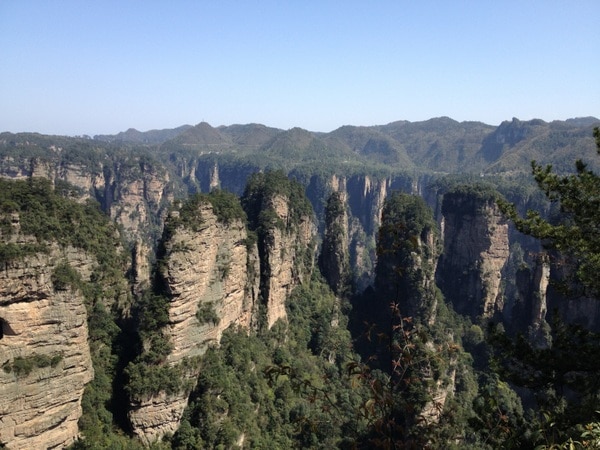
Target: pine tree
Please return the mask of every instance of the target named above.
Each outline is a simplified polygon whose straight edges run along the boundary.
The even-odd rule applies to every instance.
[[[517,229],[525,234],[541,239],[546,248],[554,249],[571,258],[576,264],[572,279],[584,288],[587,295],[597,298],[600,296],[600,240],[600,176],[591,171],[580,159],[575,162],[576,173],[568,175],[560,175],[554,172],[551,165],[544,167],[532,161],[532,172],[537,184],[551,202],[558,202],[561,213],[561,222],[553,223],[543,218],[538,211],[529,211],[525,218],[519,217],[515,206],[505,201],[500,201],[499,205],[502,210],[514,223]],[[600,156],[600,128],[596,127],[594,133],[598,153]]]

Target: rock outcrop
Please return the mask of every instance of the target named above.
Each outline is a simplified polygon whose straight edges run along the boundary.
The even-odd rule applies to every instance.
[[[490,318],[503,310],[501,283],[502,272],[508,260],[509,250],[508,225],[498,208],[492,195],[475,191],[465,192],[459,190],[448,193],[444,196],[442,207],[443,223],[444,251],[438,269],[438,282],[447,300],[452,302],[456,311],[474,318]]]
[[[145,443],[150,443],[177,429],[188,400],[189,391],[193,388],[200,370],[195,361],[212,345],[217,345],[224,330],[234,325],[249,330],[259,326],[271,327],[277,320],[286,319],[285,300],[312,268],[316,227],[310,215],[299,214],[289,195],[272,194],[261,190],[254,215],[261,220],[256,239],[249,235],[243,219],[221,216],[223,205],[215,206],[214,197],[197,197],[171,213],[165,224],[165,231],[159,258],[156,285],[168,299],[168,323],[161,333],[170,341],[171,348],[163,364],[172,368],[186,366],[181,372],[181,385],[187,387],[176,393],[161,391],[144,398],[133,399],[129,419],[134,433]]]
[[[209,346],[218,345],[222,332],[232,325],[249,329],[255,316],[258,291],[258,263],[256,244],[248,246],[247,233],[244,222],[236,219],[228,223],[220,222],[209,202],[202,202],[198,207],[197,215],[202,219],[195,229],[178,226],[164,242],[165,251],[159,277],[169,299],[169,323],[163,331],[173,346],[165,362],[170,366],[181,364],[186,360],[193,361],[206,352]],[[188,400],[188,392],[170,395],[160,391],[159,394],[135,403],[129,414],[134,433],[147,443],[158,440],[166,433],[172,433],[176,430]],[[200,370],[192,368],[184,373],[184,383],[193,386]],[[168,228],[177,220],[179,212],[175,211],[167,221]]]
[[[305,195],[303,185],[290,180],[283,172],[257,173],[250,178],[242,199],[242,204],[247,215],[249,226],[256,234],[260,261],[260,291],[259,326],[269,328],[279,319],[287,320],[285,302],[288,296],[313,270],[317,231],[312,206]]]
[[[325,213],[325,232],[319,258],[319,265],[321,272],[334,292],[338,295],[349,289],[350,279],[350,266],[348,234],[348,219],[346,211],[346,206],[339,192],[333,192],[327,202]]]
[[[269,329],[278,320],[287,318],[285,303],[288,296],[297,285],[301,283],[306,274],[306,269],[312,269],[312,260],[314,253],[314,237],[316,233],[316,228],[311,217],[301,216],[298,223],[293,223],[290,212],[294,205],[290,205],[290,198],[277,195],[267,199],[264,205],[265,210],[271,211],[275,214],[276,220],[265,228],[258,245],[262,247],[261,256],[261,276],[260,295],[265,306],[266,324]]]
[[[412,388],[425,394],[404,412],[407,423],[433,423],[439,420],[448,396],[454,391],[457,359],[440,349],[457,347],[452,335],[436,326],[439,305],[435,279],[436,265],[440,250],[437,228],[430,209],[421,198],[407,194],[396,193],[389,196],[384,206],[378,240],[378,255],[374,293],[371,308],[379,310],[375,317],[375,323],[381,331],[378,335],[391,340],[389,355],[382,354],[383,360],[390,359],[383,368],[389,371],[397,390],[410,398],[411,393],[405,390],[409,379],[420,380]],[[447,368],[441,373],[433,370],[434,362],[441,354],[447,361]]]
[[[43,151],[45,156],[28,157],[13,157],[7,156],[0,160],[0,177],[15,179],[24,179],[32,177],[39,177],[51,180],[54,185],[61,181],[69,183],[79,189],[72,193],[80,202],[90,198],[99,202],[106,213],[124,228],[125,237],[132,241],[142,238],[149,242],[155,237],[156,230],[160,230],[166,213],[166,207],[173,199],[170,177],[166,169],[158,163],[152,163],[140,157],[122,155],[118,157],[106,154],[98,155],[92,152],[88,160],[80,161],[86,156],[78,156],[79,161],[70,161],[67,150],[53,145]]]
[[[114,220],[122,226],[128,239],[145,238],[155,238],[157,231],[161,229],[166,213],[166,208],[173,200],[173,195],[170,185],[170,178],[167,171],[162,167],[145,162],[141,160],[134,159],[116,162],[111,166],[105,165],[103,172],[103,177],[96,183],[95,192],[95,198],[101,201],[104,209]]]
[[[429,208],[419,197],[396,193],[388,198],[382,216],[382,222],[378,239],[378,255],[375,284],[376,293],[386,304],[397,303],[403,317],[412,317],[428,324],[434,323],[437,305],[435,278],[435,272],[439,250],[438,233]]]
[[[78,421],[82,413],[81,401],[85,385],[93,378],[93,370],[88,342],[87,314],[82,293],[68,286],[61,286],[59,290],[52,284],[52,274],[57,265],[66,262],[84,278],[89,278],[94,259],[73,248],[62,249],[53,244],[50,252],[36,254],[4,263],[0,276],[0,320],[2,328],[0,335],[0,395],[0,441],[10,449],[62,448],[72,443],[78,435]]]

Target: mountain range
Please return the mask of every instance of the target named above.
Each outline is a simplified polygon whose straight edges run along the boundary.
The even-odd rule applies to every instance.
[[[212,127],[206,121],[193,126],[185,125],[177,128],[142,132],[132,129],[113,135],[94,135],[94,141],[127,144],[142,144],[159,146],[161,152],[180,151],[246,157],[259,157],[269,162],[289,167],[295,163],[325,160],[335,162],[357,162],[401,170],[428,170],[447,173],[500,173],[528,171],[530,161],[535,160],[543,164],[553,164],[558,170],[570,170],[573,160],[586,157],[594,147],[591,130],[600,123],[600,119],[589,117],[547,122],[536,120],[524,121],[514,118],[496,127],[479,122],[458,122],[445,116],[420,122],[396,121],[386,125],[366,126],[344,126],[328,133],[318,133],[296,128],[285,130],[254,124]]]

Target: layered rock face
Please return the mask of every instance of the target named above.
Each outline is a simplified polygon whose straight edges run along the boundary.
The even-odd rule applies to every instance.
[[[274,223],[267,227],[259,243],[262,247],[261,256],[261,274],[260,295],[265,306],[266,324],[269,329],[278,319],[287,320],[285,302],[288,296],[297,285],[301,283],[306,274],[303,269],[313,269],[307,266],[303,258],[310,258],[309,265],[312,265],[312,257],[314,250],[313,240],[316,233],[316,228],[311,218],[303,215],[298,223],[292,223],[290,199],[283,196],[277,195],[266,199],[263,209],[273,211],[277,218]]]
[[[259,278],[256,246],[247,247],[247,232],[244,223],[239,219],[227,224],[220,222],[209,203],[201,203],[198,212],[202,220],[195,231],[179,225],[165,243],[164,265],[159,275],[169,298],[169,324],[163,331],[173,346],[165,364],[173,366],[204,354],[210,345],[217,345],[224,330],[233,325],[249,329],[255,315]],[[135,434],[147,443],[155,441],[165,434],[176,430],[188,400],[188,395],[184,392],[177,395],[168,395],[163,392],[134,405],[129,416]],[[198,376],[198,369],[192,369],[185,372],[186,381],[193,384]]]
[[[80,292],[66,286],[56,291],[51,280],[56,264],[67,262],[84,277],[89,277],[94,260],[74,248],[62,249],[53,244],[50,253],[40,253],[5,263],[0,275],[0,320],[2,328],[0,335],[0,395],[0,442],[12,449],[62,448],[72,443],[78,435],[78,421],[81,415],[81,400],[85,386],[93,377],[93,370],[88,342],[87,316],[83,297]]]
[[[81,201],[90,198],[97,200],[108,215],[123,227],[126,237],[131,240],[139,238],[148,239],[155,230],[160,228],[165,216],[166,207],[173,199],[169,175],[165,168],[145,162],[141,159],[133,157],[111,158],[107,156],[83,162],[65,162],[60,160],[64,152],[62,148],[53,146],[48,149],[48,158],[15,158],[7,157],[0,161],[0,176],[15,179],[25,179],[31,177],[40,177],[49,179],[55,184],[59,181],[65,181],[80,189],[78,196]]]
[[[438,270],[438,282],[446,298],[452,302],[456,311],[474,318],[489,318],[502,311],[503,305],[501,287],[501,276],[509,256],[509,248],[508,225],[492,198],[473,192],[452,192],[445,195],[442,206],[443,221],[444,250]]]
[[[170,179],[166,170],[140,161],[115,162],[112,167],[106,165],[100,185],[95,189],[96,198],[100,200],[106,212],[118,223],[123,226],[126,235],[129,239],[140,238],[147,238],[152,232],[152,227],[159,230],[166,214],[166,207],[173,199],[173,195],[170,189]]]

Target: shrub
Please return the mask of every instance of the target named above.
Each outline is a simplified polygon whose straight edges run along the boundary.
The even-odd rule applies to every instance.
[[[53,271],[51,277],[52,284],[55,291],[62,291],[66,290],[70,287],[75,289],[80,287],[82,282],[81,277],[77,271],[70,266],[68,262],[64,261],[56,266]]]
[[[215,326],[219,324],[220,320],[220,317],[216,311],[215,307],[212,301],[211,302],[203,303],[200,304],[196,313],[196,316],[200,324],[206,324],[211,323]]]
[[[39,368],[50,367],[55,368],[63,358],[62,354],[58,353],[51,355],[53,356],[34,353],[33,354],[25,357],[15,357],[12,363],[7,361],[2,367],[6,373],[14,373],[17,377],[28,376],[34,369]]]

